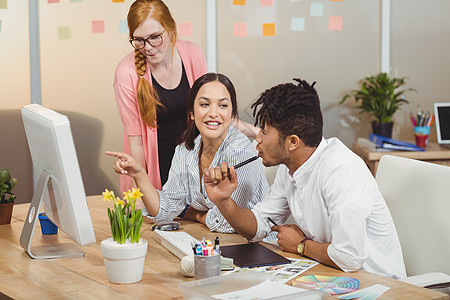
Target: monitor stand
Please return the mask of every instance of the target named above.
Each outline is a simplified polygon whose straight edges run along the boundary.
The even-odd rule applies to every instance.
[[[20,238],[20,243],[30,257],[34,259],[49,259],[53,258],[76,257],[84,256],[84,252],[77,245],[70,243],[65,243],[45,245],[31,247],[31,245],[35,228],[42,202],[47,183],[51,182],[51,174],[45,171],[43,171],[39,176],[35,191],[31,202]]]

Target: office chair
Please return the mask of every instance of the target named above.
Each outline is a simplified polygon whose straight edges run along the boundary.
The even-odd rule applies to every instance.
[[[450,167],[416,160],[388,155],[384,155],[379,163],[376,175],[378,186],[388,206],[397,230],[402,248],[405,265],[408,276],[404,281],[413,284],[438,290],[450,295],[450,244]]]

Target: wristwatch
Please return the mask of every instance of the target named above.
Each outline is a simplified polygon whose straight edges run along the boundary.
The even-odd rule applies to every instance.
[[[298,244],[297,248],[297,252],[302,256],[304,256],[305,248],[305,244],[307,240],[310,240],[310,238],[306,237]]]

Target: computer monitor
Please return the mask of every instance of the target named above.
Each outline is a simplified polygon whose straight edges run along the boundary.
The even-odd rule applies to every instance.
[[[436,124],[436,130],[438,143],[445,146],[450,146],[450,103],[435,103],[434,108]]]
[[[22,107],[21,111],[29,148],[32,157],[35,186],[34,194],[29,208],[20,239],[20,243],[30,257],[43,259],[76,256],[83,256],[85,252],[78,246],[85,246],[96,241],[85,192],[69,121],[67,117],[52,110],[37,104],[31,104]],[[47,216],[55,224],[75,242],[59,243],[31,247],[37,218],[41,208],[41,203]]]

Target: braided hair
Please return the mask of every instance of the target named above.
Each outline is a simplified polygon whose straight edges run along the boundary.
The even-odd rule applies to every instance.
[[[176,28],[176,24],[167,6],[160,0],[136,0],[130,7],[127,18],[130,39],[133,39],[133,34],[143,21],[149,17],[159,22],[164,28],[169,35],[172,48],[172,52],[178,37]],[[155,128],[156,126],[156,119],[158,108],[165,108],[160,101],[157,92],[144,77],[147,71],[147,60],[144,54],[139,50],[135,50],[135,61],[136,71],[140,78],[138,81],[136,95],[142,120],[149,126]]]
[[[314,88],[315,82],[310,86],[305,80],[297,79],[293,79],[299,84],[287,83],[278,85],[269,89],[262,93],[258,99],[252,104],[253,116],[255,119],[255,125],[264,128],[266,124],[275,128],[280,134],[279,138],[284,141],[287,136],[292,134],[297,135],[307,147],[316,147],[320,143],[323,133],[323,121],[318,94]]]

